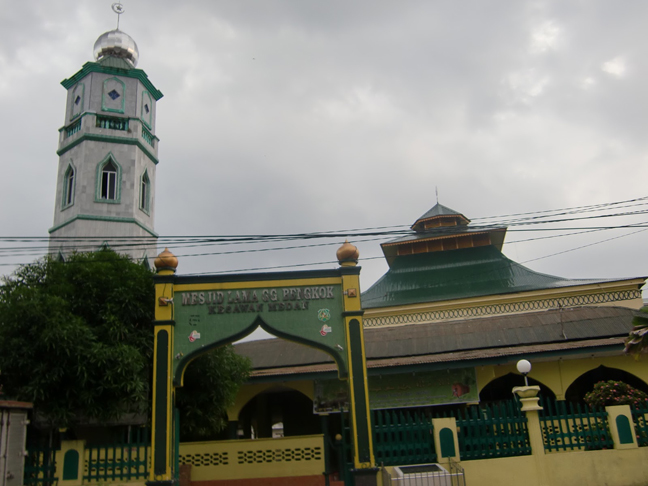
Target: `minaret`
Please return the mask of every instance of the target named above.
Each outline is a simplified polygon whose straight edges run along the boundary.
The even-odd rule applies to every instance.
[[[71,251],[94,251],[106,245],[137,260],[155,257],[157,236],[154,229],[155,178],[158,161],[158,139],[156,135],[156,103],[163,95],[151,82],[144,71],[136,68],[139,55],[136,43],[129,35],[117,29],[101,34],[94,46],[95,62],[86,62],[80,71],[60,83],[68,90],[64,125],[60,130],[58,153],[59,160],[54,218],[49,244],[50,254],[63,256]]]

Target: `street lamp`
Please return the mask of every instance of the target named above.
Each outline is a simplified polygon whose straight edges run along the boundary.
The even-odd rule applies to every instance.
[[[527,376],[530,372],[532,368],[531,364],[528,360],[524,360],[524,359],[517,362],[517,369],[524,377],[525,382],[525,386],[529,386],[528,384],[528,380]]]

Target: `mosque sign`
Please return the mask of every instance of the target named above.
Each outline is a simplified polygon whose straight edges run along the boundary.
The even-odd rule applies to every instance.
[[[174,374],[178,383],[183,368],[194,356],[203,352],[204,348],[239,339],[259,327],[274,335],[319,348],[333,356],[341,367],[341,376],[345,376],[348,368],[346,362],[346,341],[344,325],[340,318],[343,312],[343,291],[341,283],[328,278],[323,285],[321,280],[300,280],[298,285],[292,282],[287,285],[283,282],[276,282],[276,286],[261,282],[239,284],[235,282],[226,282],[201,285],[176,284],[173,300],[175,309],[174,344]]]

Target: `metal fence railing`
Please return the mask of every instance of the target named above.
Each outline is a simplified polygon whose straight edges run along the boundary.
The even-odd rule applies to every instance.
[[[639,447],[643,447],[648,446],[648,406],[645,404],[639,404],[631,407],[631,411],[636,433],[637,440]]]
[[[387,465],[399,465],[429,463],[436,461],[437,455],[435,451],[432,421],[430,417],[418,412],[400,409],[401,410],[372,410],[372,420],[374,444],[374,452],[377,463]]]
[[[45,447],[37,447],[33,446],[27,448],[27,454],[25,458],[23,482],[25,486],[51,486],[57,483],[58,479],[56,476],[56,449]]]
[[[575,450],[595,450],[613,448],[613,440],[609,429],[607,412],[602,409],[591,409],[576,403],[543,399],[542,404],[543,409],[540,413],[540,421],[544,442],[545,450],[549,452]]]
[[[458,410],[456,416],[458,431],[458,437],[461,460],[485,459],[489,458],[527,455],[531,454],[531,449],[527,426],[527,418],[515,401],[502,402],[469,407],[463,410]]]

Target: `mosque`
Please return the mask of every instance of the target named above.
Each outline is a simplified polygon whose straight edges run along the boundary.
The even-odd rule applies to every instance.
[[[569,279],[541,274],[507,258],[501,251],[507,228],[472,227],[467,216],[438,203],[413,222],[410,235],[381,245],[389,268],[383,277],[361,295],[371,411],[408,410],[428,417],[437,409],[464,408],[511,398],[511,388],[523,382],[515,363],[524,358],[534,363],[528,380],[540,387],[545,397],[579,403],[597,380],[620,379],[648,392],[648,370],[623,353],[622,344],[632,326],[633,315],[642,306],[641,291],[647,277],[616,279]],[[156,104],[163,95],[137,66],[139,54],[135,40],[118,29],[101,34],[94,46],[95,60],[61,83],[68,93],[57,153],[59,157],[54,220],[50,233],[50,253],[63,257],[71,250],[91,251],[106,245],[144,262],[157,254],[154,222],[159,140],[156,134]],[[348,405],[348,392],[337,378],[335,361],[325,353],[281,338],[236,344],[237,353],[250,357],[254,368],[249,382],[240,390],[235,404],[228,411],[229,428],[223,439],[266,439],[324,434],[325,441],[343,432],[342,414]],[[203,464],[187,455],[181,459],[194,466]]]

